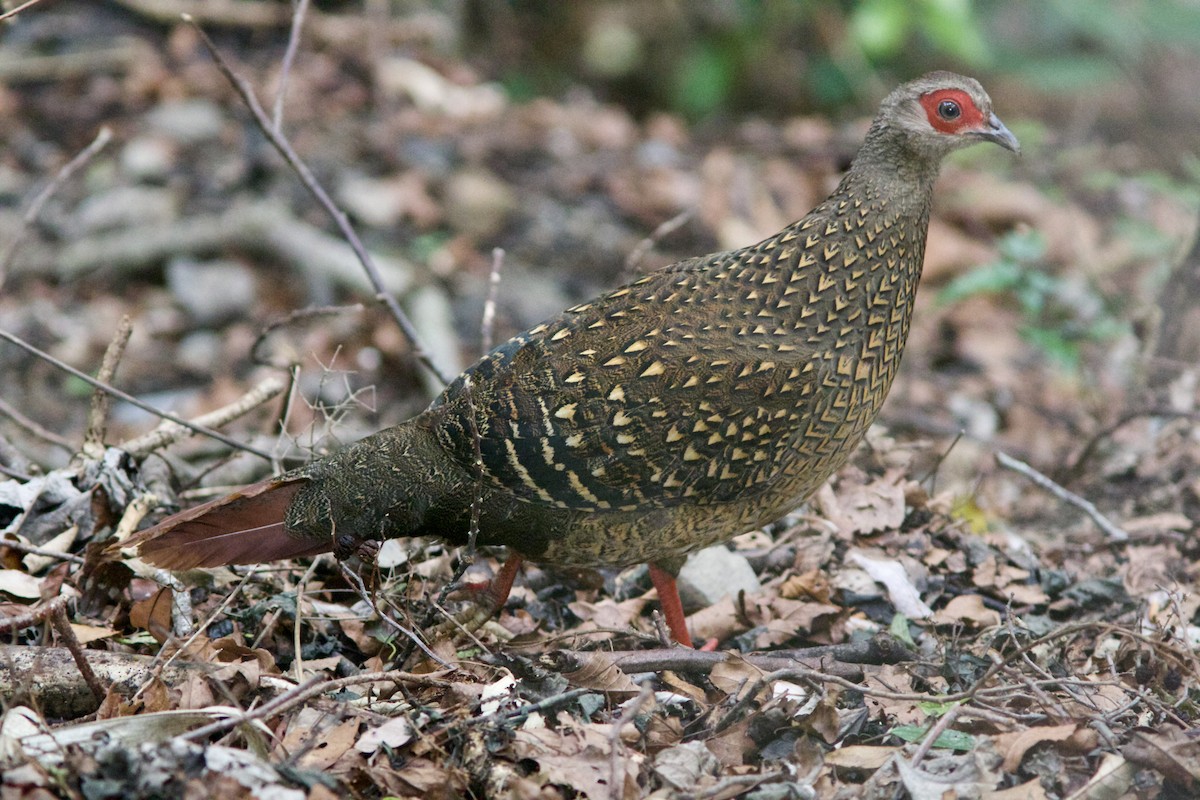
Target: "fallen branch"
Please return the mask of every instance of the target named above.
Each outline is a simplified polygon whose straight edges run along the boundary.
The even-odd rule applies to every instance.
[[[116,283],[137,273],[154,269],[164,261],[177,255],[204,255],[234,248],[262,255],[297,268],[311,281],[328,281],[354,291],[370,291],[373,287],[364,277],[356,256],[345,242],[303,222],[278,204],[267,202],[233,204],[222,214],[197,216],[158,225],[147,222],[112,233],[90,236],[72,243],[51,259],[43,260],[55,265],[57,278],[68,282],[101,269]],[[414,282],[415,267],[404,259],[380,256],[375,259],[386,291],[401,294],[409,290]]]
[[[233,448],[254,454],[269,461],[273,459],[271,454],[240,442],[216,431],[188,421],[175,415],[157,408],[121,390],[104,383],[54,357],[6,331],[0,329],[0,339],[4,339],[96,388],[100,389],[147,412],[217,440]]]
[[[293,149],[288,139],[275,129],[248,81],[233,71],[212,41],[189,13],[181,18],[195,29],[220,70],[248,107],[257,125],[273,146],[297,174],[303,184],[331,217],[366,273],[379,301],[384,303],[409,343],[417,360],[444,384],[449,380],[433,362],[417,331],[393,295],[388,292],[381,275],[372,258],[357,235],[347,216],[328,194],[307,165]]]
[[[995,459],[1001,466],[1024,476],[1036,485],[1071,505],[1081,510],[1114,542],[1123,542],[1130,538],[1128,533],[1110,521],[1088,500],[1066,489],[1028,464],[998,450],[995,454]]]
[[[219,428],[255,409],[282,393],[287,383],[278,377],[269,377],[253,387],[241,397],[232,403],[194,418],[193,424],[205,428]],[[119,445],[120,449],[139,459],[147,455],[195,433],[195,429],[167,421],[148,433],[126,441]]]
[[[111,130],[106,126],[101,128],[96,137],[90,144],[60,168],[51,181],[34,197],[22,218],[21,223],[0,256],[0,288],[4,284],[12,261],[28,233],[39,217],[46,202],[81,168],[106,146],[112,137]]]

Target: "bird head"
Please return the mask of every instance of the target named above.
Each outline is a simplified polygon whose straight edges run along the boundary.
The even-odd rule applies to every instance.
[[[886,97],[874,125],[903,138],[909,147],[936,160],[951,151],[982,141],[989,141],[1016,153],[1020,151],[1019,142],[993,111],[990,97],[975,79],[939,70],[902,85]]]

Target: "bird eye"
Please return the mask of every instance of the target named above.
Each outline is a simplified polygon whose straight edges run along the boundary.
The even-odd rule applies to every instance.
[[[961,107],[955,101],[949,100],[942,100],[937,107],[937,112],[940,118],[946,121],[953,121],[958,119],[962,113]]]

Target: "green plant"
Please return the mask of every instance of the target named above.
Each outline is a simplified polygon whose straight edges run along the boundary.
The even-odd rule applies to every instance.
[[[952,304],[980,294],[1009,295],[1016,301],[1024,319],[1020,329],[1022,337],[1065,368],[1075,370],[1079,367],[1082,345],[1113,339],[1125,331],[1127,326],[1115,313],[1110,302],[1092,286],[1067,280],[1048,271],[1045,264],[1046,242],[1039,231],[1029,230],[1006,234],[998,243],[999,259],[991,264],[979,267],[951,281],[938,295],[939,305]]]

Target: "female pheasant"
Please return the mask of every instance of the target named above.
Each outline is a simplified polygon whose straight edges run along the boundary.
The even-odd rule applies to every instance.
[[[987,140],[1017,153],[1018,141],[993,113],[991,101],[977,80],[936,71],[899,87],[885,98],[856,158],[832,195],[800,220],[756,245],[679,262],[570,309],[500,345],[456,379],[422,414],[312,463],[169,518],[135,537],[144,560],[173,569],[263,562],[328,552],[347,555],[369,540],[434,534],[459,545],[466,541],[476,501],[480,545],[506,545],[512,553],[490,590],[497,605],[504,603],[522,558],[562,567],[619,567],[647,561],[673,637],[691,645],[673,578],[688,553],[769,522],[801,503],[844,463],[878,413],[895,375],[907,335],[921,269],[934,184],[943,156],[961,147]]]

